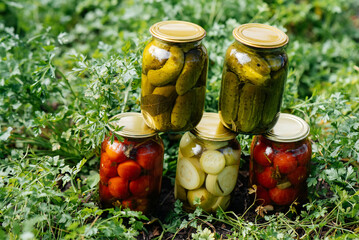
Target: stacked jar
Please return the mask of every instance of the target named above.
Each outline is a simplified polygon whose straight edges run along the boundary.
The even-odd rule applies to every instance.
[[[240,165],[240,159],[241,151],[240,146],[236,138],[236,134],[226,129],[221,123],[217,113],[204,113],[203,117],[199,124],[192,130],[184,134],[180,142],[174,193],[176,199],[183,201],[185,210],[192,211],[198,206],[209,212],[214,212],[219,208],[225,210],[228,206],[231,200],[231,195],[237,183],[238,172]]]
[[[142,115],[134,113],[128,113],[117,115],[115,125],[124,127],[117,134],[125,139],[110,141],[110,137],[105,140],[102,146],[100,169],[100,199],[103,206],[108,207],[114,205],[141,211],[145,213],[154,208],[160,192],[162,175],[164,149],[162,141],[157,134],[158,131],[166,132],[191,130],[199,123],[203,114],[207,75],[208,61],[207,49],[200,43],[206,34],[203,28],[195,24],[181,21],[163,21],[153,25],[150,29],[153,38],[146,46],[143,53],[141,90],[141,109]]]
[[[201,40],[205,37],[206,31],[201,27],[192,23],[180,21],[163,21],[153,25],[150,29],[153,38],[146,46],[143,53],[141,89],[141,111],[148,126],[158,131],[167,132],[171,132],[186,131],[194,128],[200,122],[203,112],[206,87],[208,60],[208,56],[206,48],[202,45]]]
[[[256,184],[257,188],[257,203],[264,205],[272,204],[282,206],[289,205],[295,200],[303,200],[306,196],[306,180],[308,176],[311,157],[311,146],[310,142],[307,138],[310,130],[308,124],[300,118],[290,114],[281,113],[278,121],[274,128],[264,135],[254,137],[251,146],[250,175],[250,180],[251,184]]]
[[[235,132],[245,134],[261,134],[270,130],[275,124],[278,118],[288,69],[288,58],[285,51],[285,47],[288,42],[287,34],[276,28],[268,25],[251,23],[252,24],[244,24],[234,29],[233,34],[236,41],[232,43],[226,51],[219,102],[219,113],[223,124],[229,129]]]
[[[120,206],[147,213],[154,208],[159,197],[161,187],[164,151],[163,143],[157,133],[146,125],[140,113],[124,113],[116,116],[110,120],[112,126],[123,127],[118,131],[112,130],[113,133],[124,139],[118,139],[113,135],[109,136],[103,141],[101,150],[100,171],[100,181],[99,188],[100,200],[103,207]]]

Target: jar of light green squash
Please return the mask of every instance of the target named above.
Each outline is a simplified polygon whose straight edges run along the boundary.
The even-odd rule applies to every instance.
[[[228,128],[238,133],[249,134],[262,134],[270,130],[278,120],[288,68],[288,59],[285,48],[288,42],[288,36],[280,30],[272,26],[261,24],[252,23],[242,25],[233,30],[233,34],[235,41],[229,47],[226,52],[223,70],[221,88],[219,102],[219,112],[222,123]]]
[[[208,64],[208,56],[206,48],[202,45],[201,40],[205,37],[206,31],[201,27],[192,23],[180,21],[163,21],[153,25],[150,29],[153,38],[146,46],[143,53],[141,89],[141,111],[148,126],[158,131],[169,132],[186,131],[195,127],[199,122],[203,114]]]
[[[174,190],[175,198],[181,200],[186,211],[192,211],[198,206],[209,212],[214,212],[220,208],[224,211],[230,205],[232,194],[237,182],[238,172],[240,167],[241,151],[239,143],[236,139],[236,134],[226,129],[221,123],[217,113],[204,113],[202,120],[197,127],[183,135],[180,142]]]

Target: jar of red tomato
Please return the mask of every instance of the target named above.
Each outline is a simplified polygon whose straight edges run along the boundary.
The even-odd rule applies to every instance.
[[[134,210],[148,213],[156,203],[160,194],[162,175],[164,150],[163,143],[161,139],[154,130],[150,129],[145,123],[140,113],[124,113],[115,116],[111,122],[113,126],[122,127],[115,131],[103,141],[101,150],[99,194],[102,207],[120,206]]]
[[[251,184],[257,185],[257,203],[264,205],[289,205],[296,200],[301,201],[305,199],[306,195],[306,180],[308,176],[311,157],[311,145],[308,136],[310,129],[308,124],[302,119],[294,115],[281,113],[278,121],[272,130],[264,135],[254,136],[251,146],[250,177]]]

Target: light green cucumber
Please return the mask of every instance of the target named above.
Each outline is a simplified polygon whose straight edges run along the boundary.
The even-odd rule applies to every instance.
[[[201,74],[204,64],[205,57],[200,50],[201,49],[196,48],[191,50],[187,53],[185,55],[185,60],[183,68],[176,82],[176,90],[178,95],[182,95],[188,92],[195,85]]]
[[[180,73],[183,67],[184,61],[184,54],[182,50],[178,47],[173,45],[170,49],[170,53],[171,53],[170,57],[163,66],[162,68],[155,70],[149,70],[147,76],[148,79],[152,85],[157,86],[163,86],[175,81]]]

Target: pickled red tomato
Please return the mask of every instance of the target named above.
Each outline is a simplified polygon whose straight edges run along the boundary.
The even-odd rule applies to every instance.
[[[299,165],[303,166],[307,166],[311,158],[311,148],[310,144],[307,144],[307,142],[303,144],[297,149],[295,150],[293,155],[295,156],[297,160]]]
[[[263,166],[268,166],[272,165],[274,154],[274,153],[273,149],[269,146],[268,146],[263,143],[258,143],[254,148],[254,150],[253,157],[256,162],[257,163]]]
[[[148,195],[148,194],[152,192],[154,183],[153,181],[153,177],[152,177],[148,175],[144,175],[146,176],[141,176],[141,177],[135,180],[131,181],[129,185],[130,191],[134,196],[140,197],[144,197]]]
[[[140,211],[144,212],[149,209],[148,208],[149,200],[145,198],[128,198],[130,199],[123,200],[122,203],[122,207],[124,208],[128,208],[134,211]]]
[[[128,208],[132,210],[134,210],[137,204],[136,202],[136,198],[130,198],[126,199],[121,202],[122,208]]]
[[[277,185],[277,181],[274,177],[275,173],[275,168],[271,167],[267,167],[263,172],[259,173],[256,174],[256,179],[258,184],[264,187],[268,188],[272,188],[276,186]]]
[[[293,172],[287,175],[288,180],[294,185],[298,185],[304,182],[307,178],[307,167],[304,167],[300,166]]]
[[[109,191],[113,196],[120,199],[124,199],[130,196],[129,195],[128,187],[129,185],[128,180],[120,177],[113,177],[108,181],[108,185]]]
[[[276,187],[271,189],[270,188],[269,193],[270,197],[273,202],[278,205],[288,205],[290,204],[297,198],[298,190],[293,188],[280,189]]]
[[[127,160],[127,161],[120,163],[117,168],[117,172],[120,177],[130,180],[133,180],[139,177],[141,173],[141,166],[136,162],[132,160]]]
[[[110,139],[106,139],[104,140],[108,142],[103,144],[105,152],[106,152],[108,156],[111,160],[119,163],[125,161],[127,158],[125,154],[126,147],[124,146],[127,145],[123,142],[120,142],[116,139],[111,143]]]
[[[110,201],[113,197],[111,193],[110,192],[108,187],[102,184],[100,184],[99,187],[99,194],[103,202],[104,201]]]
[[[99,176],[100,174],[100,183],[101,183],[107,186],[108,182],[108,180],[111,178],[105,175],[107,174],[104,173],[102,167],[100,170]]]
[[[100,175],[109,178],[117,176],[117,162],[110,159],[107,153],[106,152],[102,152],[101,156],[100,165]]]
[[[297,167],[297,161],[295,157],[289,152],[278,152],[274,157],[273,161],[273,165],[274,167],[279,169],[280,173],[285,174],[287,174],[293,172]]]
[[[163,157],[163,148],[157,143],[153,141],[150,141],[149,143],[143,144],[137,149],[136,158],[138,164],[143,168],[147,170],[153,169],[154,167],[159,165],[162,161]]]
[[[256,199],[259,204],[263,205],[267,205],[271,203],[271,199],[269,193],[266,189],[259,185],[257,187],[257,195]]]
[[[135,209],[133,210],[138,211],[144,212],[148,210],[149,206],[149,199],[145,198],[144,198],[137,199],[137,205]]]
[[[273,141],[272,146],[276,151],[282,152],[286,152],[296,148],[296,143],[292,142],[293,143],[284,143],[274,142]]]

